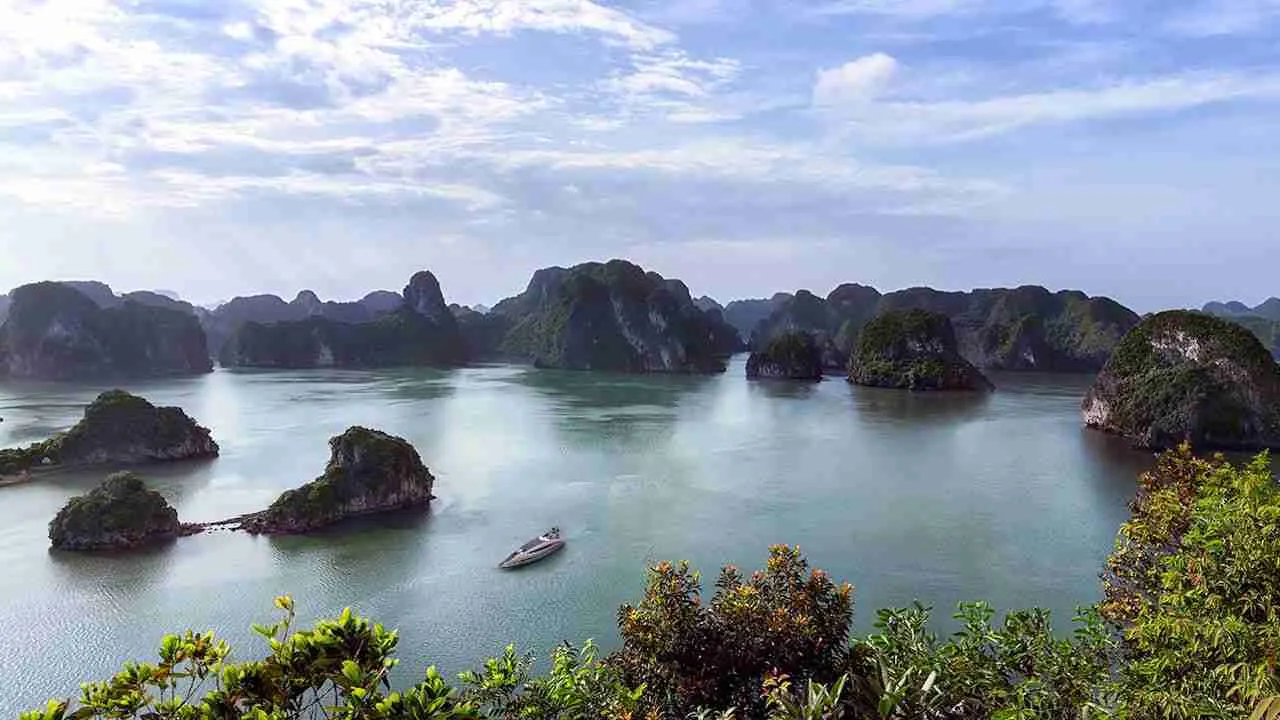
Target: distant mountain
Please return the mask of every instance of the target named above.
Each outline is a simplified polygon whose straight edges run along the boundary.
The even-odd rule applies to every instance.
[[[220,348],[219,359],[223,366],[277,368],[425,366],[450,366],[460,364],[468,357],[455,317],[446,306],[438,281],[429,271],[415,274],[404,291],[400,305],[393,311],[376,315],[360,303],[321,303],[314,294],[304,291],[291,304],[269,295],[236,304],[236,318],[243,321]],[[244,319],[253,312],[273,319],[263,322]],[[365,318],[359,322],[348,321],[354,317]]]
[[[802,290],[777,306],[750,331],[753,346],[758,347],[786,332],[803,331],[813,334],[824,347],[824,364],[832,368],[846,361],[865,323],[878,315],[895,310],[924,309],[948,316],[954,328],[960,353],[969,362],[982,369],[1069,371],[1094,371],[1102,367],[1122,335],[1139,321],[1137,314],[1107,298],[1091,298],[1077,291],[1050,292],[1042,287],[1026,286],[1010,289],[981,289],[968,292],[944,292],[928,288],[913,288],[883,295],[869,287],[847,283],[835,289],[824,299]]]
[[[197,314],[196,308],[191,304],[158,292],[146,291],[134,291],[121,296],[122,300],[129,300],[152,307],[164,308],[181,312],[193,316]]]
[[[748,299],[732,301],[725,306],[723,313],[725,321],[737,329],[739,334],[743,341],[750,341],[752,333],[758,324],[772,313],[777,308],[791,299],[792,295],[785,293],[779,293],[768,299]]]
[[[1251,316],[1263,318],[1274,321],[1280,321],[1280,298],[1272,297],[1256,306],[1251,307],[1239,301],[1221,302],[1209,302],[1202,308],[1203,312],[1221,317],[1231,318],[1245,316]]]
[[[501,301],[490,314],[505,326],[497,348],[484,348],[485,353],[526,360],[540,367],[628,372],[713,373],[725,370],[725,360],[739,345],[736,331],[715,311],[706,312],[697,307],[684,283],[643,269],[622,259],[603,263],[586,263],[570,268],[552,267],[536,271],[523,294]]]
[[[1252,307],[1237,301],[1207,303],[1203,308],[1203,312],[1230,320],[1249,329],[1263,344],[1277,360],[1280,360],[1280,298],[1272,297],[1256,306]]]
[[[204,333],[194,317],[184,312],[114,297],[101,283],[71,283],[41,282],[17,288],[11,293],[9,312],[0,332],[0,376],[60,380],[105,379],[197,374],[212,371]]]
[[[303,290],[290,302],[269,294],[235,298],[201,315],[201,321],[209,340],[210,349],[220,357],[227,343],[242,327],[251,322],[266,325],[283,322],[296,322],[315,317],[339,323],[354,324],[370,323],[382,316],[393,312],[403,306],[404,300],[401,294],[388,291],[373,291],[357,302],[322,301],[313,291]]]

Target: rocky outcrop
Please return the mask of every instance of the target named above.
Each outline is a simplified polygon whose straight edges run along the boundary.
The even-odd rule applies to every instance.
[[[823,367],[829,370],[845,371],[851,346],[839,346],[836,341],[841,327],[852,327],[847,317],[839,315],[837,311],[859,318],[856,327],[859,332],[866,319],[874,310],[880,294],[869,288],[874,295],[865,307],[852,307],[861,298],[851,297],[850,288],[860,288],[864,286],[842,285],[826,299],[818,297],[808,290],[799,290],[775,307],[773,311],[756,325],[751,336],[751,347],[757,351],[765,351],[773,341],[797,332],[810,336],[820,351]]]
[[[725,308],[717,301],[713,298],[704,295],[694,299],[694,306],[703,311],[717,311],[723,314]]]
[[[43,282],[21,287],[12,292],[10,312],[0,331],[0,376],[56,380],[103,379],[187,375],[211,372],[212,368],[204,335],[195,317],[179,311],[126,300],[105,308],[66,283]]]
[[[3,325],[8,316],[10,304],[10,297],[6,294],[4,295],[0,295],[0,325]]]
[[[301,320],[264,323],[251,322],[244,324],[224,346],[219,358],[222,365],[230,367],[291,368],[299,369],[328,367],[359,368],[403,366],[454,366],[467,360],[466,349],[457,322],[446,306],[437,281],[429,272],[415,274],[404,294],[408,300],[395,310],[363,323],[348,323],[317,315]]]
[[[131,301],[146,306],[166,309],[180,312],[187,315],[196,316],[197,312],[195,307],[189,303],[158,293],[150,291],[135,291],[121,295],[121,300],[125,302]]]
[[[797,331],[783,334],[769,341],[764,348],[751,352],[746,365],[746,377],[752,379],[822,380],[824,371],[824,362],[822,349],[818,345],[813,336],[805,332]]]
[[[990,390],[994,387],[981,372],[959,354],[955,334],[949,319],[940,313],[917,309],[902,311],[890,311],[871,320],[863,329],[850,362],[849,380],[856,384],[879,387],[919,390]]]
[[[353,427],[330,441],[331,458],[322,476],[302,487],[285,492],[268,509],[241,519],[240,528],[254,534],[289,534],[304,533],[334,524],[348,518],[401,509],[427,506],[432,499],[434,479],[414,447],[404,439],[361,427]]]
[[[736,331],[717,313],[698,310],[683,282],[668,279],[620,259],[604,263],[588,263],[570,268],[548,268],[536,272],[524,294],[503,301],[492,310],[510,326],[497,349],[499,354],[532,362],[535,366],[583,370],[630,372],[723,373],[726,358],[740,346]]]
[[[103,550],[132,548],[173,539],[183,533],[177,513],[160,494],[147,488],[141,479],[130,473],[117,473],[87,494],[72,498],[57,514],[49,525],[49,537],[53,548],[68,550]]]
[[[491,312],[482,312],[470,307],[453,304],[449,308],[455,319],[469,359],[496,361],[507,359],[499,351],[503,338],[511,326],[510,318]]]
[[[200,426],[178,407],[156,407],[146,400],[120,390],[104,392],[86,408],[83,418],[74,426],[48,440],[24,448],[0,451],[0,476],[14,476],[36,468],[112,464],[131,464],[217,457],[219,450],[208,429]]]
[[[1185,311],[1168,311],[1148,317],[1126,335],[1090,389],[1081,407],[1086,425],[1130,438],[1137,447],[1163,449],[1187,441],[1199,449],[1241,449],[1280,448],[1280,367],[1253,334],[1237,324],[1205,314]]]

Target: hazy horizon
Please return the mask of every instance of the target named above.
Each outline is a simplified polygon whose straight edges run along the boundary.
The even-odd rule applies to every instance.
[[[1275,272],[1280,146],[1272,128],[1280,100],[1280,5],[1270,0],[1192,0],[1177,4],[1132,0],[686,0],[429,0],[408,4],[353,0],[235,0],[221,4],[172,0],[16,0],[0,10],[0,289],[43,279],[96,279],[123,290],[165,288],[202,305],[240,295],[312,290],[325,299],[354,299],[373,289],[399,290],[416,269],[432,269],[451,303],[488,304],[521,291],[536,268],[624,257],[722,301],[808,288],[821,295],[844,281],[887,290],[924,285],[948,290],[1032,284],[1109,296],[1139,312],[1238,299],[1252,305],[1280,292]]]

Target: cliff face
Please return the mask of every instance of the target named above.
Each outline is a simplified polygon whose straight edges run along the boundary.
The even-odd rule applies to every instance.
[[[58,513],[49,525],[49,536],[52,547],[67,550],[97,550],[130,548],[176,538],[182,531],[176,512],[160,494],[147,488],[138,476],[128,473],[120,473],[111,476],[88,494],[72,498]]]
[[[587,263],[570,269],[550,268],[537,271],[523,294],[500,303],[491,313],[502,317],[509,327],[497,349],[502,355],[530,360],[537,366],[584,370],[604,370],[624,372],[723,372],[726,358],[740,346],[736,331],[717,313],[697,309],[684,283],[647,272],[627,261],[615,260],[605,263]]]
[[[70,429],[46,441],[23,448],[0,451],[0,476],[13,476],[40,467],[128,464],[216,457],[219,451],[208,430],[198,425],[178,407],[156,407],[144,399],[119,390],[104,392],[86,408],[83,418]]]
[[[954,331],[948,318],[940,313],[917,309],[902,311],[891,311],[878,316],[867,324],[861,333],[849,366],[849,380],[856,384],[880,387],[916,390],[992,390],[993,386],[982,373],[959,354]]]
[[[341,322],[319,314],[300,320],[265,323],[247,322],[224,345],[219,357],[223,366],[274,368],[428,366],[452,366],[466,361],[466,349],[456,320],[445,304],[438,283],[430,273],[422,272],[413,277],[404,292],[405,301],[396,309],[363,323]],[[301,298],[296,305],[317,307]]]
[[[1125,436],[1142,448],[1167,449],[1185,440],[1200,449],[1251,449],[1280,447],[1280,368],[1254,335],[1238,325],[1206,314],[1171,310],[1148,317],[1126,335],[1091,387],[1081,407],[1086,425]]]
[[[336,523],[347,518],[412,507],[427,506],[431,500],[434,478],[423,463],[415,448],[403,439],[365,428],[353,427],[330,441],[331,458],[322,476],[302,487],[285,492],[265,511],[246,517],[240,527],[254,534],[282,534],[303,533]]]
[[[763,349],[754,351],[750,354],[746,366],[746,377],[753,379],[822,380],[824,372],[824,364],[823,353],[812,335],[805,332],[791,332],[780,335],[767,343]]]
[[[197,374],[212,371],[204,333],[194,317],[177,310],[151,306],[128,300],[104,308],[68,284],[47,282],[20,287],[13,292],[8,316],[0,330],[0,376],[57,380],[121,378]]]
[[[767,299],[749,299],[732,301],[725,306],[723,313],[725,321],[738,330],[740,338],[745,342],[750,342],[757,326],[780,307],[791,300],[793,296],[787,293],[778,293]]]

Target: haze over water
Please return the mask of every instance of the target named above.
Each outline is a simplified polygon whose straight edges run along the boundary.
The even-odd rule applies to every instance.
[[[311,537],[263,538],[217,531],[144,552],[115,555],[51,553],[46,524],[67,499],[97,484],[106,472],[54,474],[0,492],[0,716],[39,705],[50,696],[74,696],[81,681],[106,677],[126,659],[152,659],[163,632],[209,628],[256,655],[265,645],[248,631],[252,621],[274,621],[273,596],[294,594],[303,623],[350,605],[401,632],[401,680],[411,680],[433,662],[451,675],[512,643],[543,656],[556,643],[594,638],[609,648],[616,643],[615,609],[640,596],[648,561],[690,559],[711,587],[722,563],[758,568],[772,543],[800,544],[812,564],[856,585],[855,624],[865,632],[879,607],[925,601],[947,614],[959,600],[986,599],[1003,608],[1048,606],[1064,631],[1075,607],[1099,599],[1098,575],[1148,455],[1081,427],[1078,407],[1089,377],[994,373],[999,392],[986,396],[915,394],[850,386],[839,380],[808,384],[746,382],[740,357],[722,377],[627,376],[490,366],[457,370],[218,372],[206,377],[124,384],[157,404],[178,405],[213,431],[223,455],[214,462],[145,467],[141,474],[190,521],[211,521],[263,508],[282,491],[315,478],[328,460],[328,438],[357,423],[409,438],[438,479],[431,513],[369,520]],[[0,384],[0,448],[40,440],[73,423],[104,385]],[[553,524],[565,529],[569,550],[523,572],[502,573],[494,565],[516,545]]]

